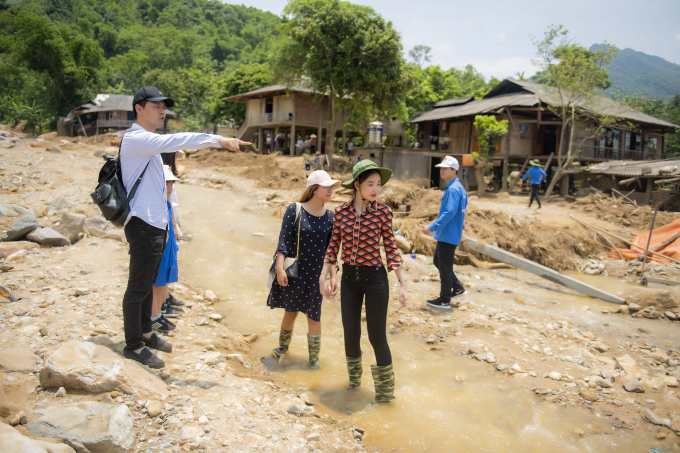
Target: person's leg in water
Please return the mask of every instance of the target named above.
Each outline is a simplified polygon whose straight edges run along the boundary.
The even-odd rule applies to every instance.
[[[348,267],[344,272],[341,284],[341,311],[347,364],[348,368],[349,380],[348,390],[361,385],[361,378],[363,373],[362,358],[362,354],[360,342],[361,338],[361,315],[364,296],[363,290],[354,286],[351,281],[356,275],[350,275],[351,271]]]
[[[272,352],[273,357],[279,359],[287,352],[291,341],[296,318],[297,318],[298,312],[290,312],[286,311],[282,320],[279,338],[279,347],[275,348]]]
[[[374,380],[376,396],[374,401],[387,403],[395,401],[394,391],[395,385],[395,378],[391,353],[386,335],[386,327],[389,298],[389,284],[386,273],[383,269],[383,282],[372,282],[367,285],[366,292],[366,320],[369,340],[374,350],[377,364],[370,366]]]
[[[320,350],[321,340],[321,322],[312,320],[308,316],[308,336],[307,334],[308,341],[309,359],[310,369],[319,369],[319,363],[318,359]]]

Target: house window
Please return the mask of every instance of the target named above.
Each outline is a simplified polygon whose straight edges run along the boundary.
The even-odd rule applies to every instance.
[[[641,142],[641,134],[637,132],[627,132],[626,135],[625,149],[628,150],[634,150],[632,151],[640,150]]]
[[[656,153],[658,148],[658,138],[656,137],[651,137],[647,142],[646,144],[648,149],[647,150],[652,153]]]

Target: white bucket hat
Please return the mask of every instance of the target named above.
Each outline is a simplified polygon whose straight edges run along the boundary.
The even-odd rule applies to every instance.
[[[310,174],[307,180],[306,185],[306,189],[313,185],[318,185],[326,187],[332,186],[334,187],[340,184],[340,181],[331,179],[327,172],[322,170],[317,170]]]
[[[434,166],[440,168],[445,167],[452,168],[458,170],[459,168],[459,162],[454,157],[450,156],[446,156],[442,162]]]
[[[180,181],[182,180],[176,177],[175,177],[170,168],[167,164],[163,166],[164,170],[164,174],[166,182],[173,181]]]

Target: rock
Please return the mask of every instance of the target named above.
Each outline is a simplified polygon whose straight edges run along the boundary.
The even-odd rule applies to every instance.
[[[0,259],[5,259],[9,256],[18,251],[23,250],[27,251],[37,249],[40,247],[38,245],[32,242],[26,241],[16,241],[14,242],[0,243]]]
[[[198,317],[195,322],[196,327],[197,326],[202,326],[210,324],[208,318],[202,317]]]
[[[316,404],[311,400],[310,396],[306,393],[302,393],[300,396],[300,398],[306,405],[311,406],[316,406]]]
[[[26,414],[22,411],[19,411],[12,416],[8,418],[8,423],[12,426],[23,425],[27,424],[27,418]]]
[[[673,312],[669,311],[665,311],[664,314],[669,320],[673,320],[674,321],[678,319],[678,316]]]
[[[94,157],[101,157],[105,155],[106,153],[106,151],[104,150],[95,150],[93,154]]]
[[[670,427],[671,423],[669,419],[663,419],[654,413],[654,412],[647,408],[644,412],[644,417],[651,423],[655,425]]]
[[[91,291],[87,288],[81,287],[75,289],[74,295],[78,297],[88,295],[90,292]]]
[[[79,233],[83,232],[83,226],[86,220],[86,216],[83,214],[76,214],[67,212],[63,212],[58,226],[55,230],[67,237],[72,244]]]
[[[321,437],[322,436],[318,433],[312,433],[307,436],[306,439],[309,442],[315,442],[320,441]]]
[[[631,376],[636,378],[644,374],[642,370],[635,361],[635,360],[628,355],[624,355],[615,359],[616,363],[616,367],[625,371],[627,375]]]
[[[193,440],[198,437],[202,436],[205,433],[202,427],[187,427],[182,431],[181,436],[181,440],[186,441]]]
[[[208,365],[215,365],[223,361],[222,354],[219,352],[211,352],[207,354],[204,360],[204,362]]]
[[[597,398],[595,394],[591,391],[587,389],[580,389],[579,391],[579,395],[586,400],[591,401],[597,401]]]
[[[66,396],[66,391],[64,387],[59,387],[59,388],[55,394],[55,397],[62,398]]]
[[[653,307],[663,311],[680,308],[680,287],[676,286],[661,289],[657,288],[648,288],[635,286],[629,288],[624,292],[623,296],[626,300],[633,313],[632,304],[635,304],[643,308],[648,307]]]
[[[600,377],[597,377],[594,381],[597,385],[603,388],[611,388],[613,387],[612,383],[609,379],[605,379]]]
[[[550,372],[548,375],[549,378],[557,381],[561,380],[561,373],[553,371],[554,372]]]
[[[209,423],[209,420],[207,416],[203,415],[198,418],[197,423],[200,425],[205,425]]]
[[[627,306],[630,313],[635,313],[641,310],[642,307],[636,303],[632,303]]]
[[[90,229],[94,227],[97,228],[103,232],[106,229],[108,222],[104,217],[95,217],[93,218],[87,218],[84,223],[82,228],[85,233],[90,234]]]
[[[105,153],[112,156],[116,157],[118,154],[119,148],[114,146],[110,146],[105,149]]]
[[[219,322],[220,321],[223,319],[222,315],[216,313],[212,313],[210,316],[210,319],[214,320]]]
[[[603,353],[608,351],[609,349],[609,347],[604,344],[600,342],[597,342],[592,345],[592,348],[598,352]]]
[[[63,344],[48,357],[40,373],[40,383],[45,388],[65,387],[67,389],[79,389],[87,392],[98,393],[108,392],[116,390],[125,393],[151,398],[166,399],[169,394],[165,384],[162,380],[134,361],[125,359],[108,348],[91,343],[72,340]]]
[[[29,215],[24,215],[16,219],[4,235],[0,239],[3,242],[20,240],[32,231],[40,227],[34,214],[27,214]]]
[[[61,153],[62,151],[59,147],[55,145],[51,145],[45,149],[47,152],[54,153]]]
[[[4,453],[75,453],[74,449],[67,445],[62,443],[54,443],[32,439],[24,436],[18,431],[10,426],[0,423],[0,450]]]
[[[34,436],[57,438],[63,439],[80,452],[83,447],[93,453],[120,453],[132,451],[135,445],[134,419],[127,405],[112,405],[88,401],[79,403],[56,406],[45,410],[40,418],[26,425],[28,429]]]
[[[300,415],[311,414],[315,413],[315,409],[311,406],[302,405],[294,404],[290,404],[286,409],[288,413],[296,415]]]
[[[631,314],[630,313],[630,308],[626,305],[620,307],[620,312],[625,315]]]
[[[218,296],[211,290],[207,290],[204,294],[204,300],[205,300],[211,303],[217,302],[220,300]]]
[[[147,415],[151,417],[155,417],[159,415],[161,412],[161,403],[155,400],[150,402],[147,406]]]
[[[515,363],[510,369],[518,373],[525,373],[525,371],[519,364]]]
[[[38,228],[27,234],[26,238],[47,247],[59,247],[68,246],[72,243],[68,238],[51,228]]]
[[[636,378],[627,376],[622,379],[622,383],[624,388],[627,392],[636,393],[645,393],[645,389],[642,385]]]
[[[18,212],[10,207],[6,205],[0,204],[0,217],[7,216],[11,216],[13,217],[18,215]]]
[[[669,376],[664,378],[664,384],[665,382],[668,387],[676,388],[680,385],[678,379],[675,377]]]
[[[108,239],[112,239],[117,240],[122,242],[126,242],[123,230],[118,230],[104,231],[96,227],[91,227],[88,232],[91,236]]]
[[[39,357],[35,354],[33,349],[28,347],[16,347],[14,348],[6,349],[0,351],[0,368],[12,372],[31,372],[36,367]]]
[[[75,207],[76,205],[72,202],[63,198],[59,198],[52,201],[48,209],[47,216],[51,216],[65,209],[70,209]]]
[[[242,355],[243,354],[239,354],[235,353],[237,354],[229,354],[225,355],[226,358],[235,360],[243,364],[244,362]]]
[[[667,354],[662,353],[658,352],[656,352],[648,355],[647,357],[651,359],[655,362],[661,364],[661,363],[665,363],[667,362],[669,358]]]

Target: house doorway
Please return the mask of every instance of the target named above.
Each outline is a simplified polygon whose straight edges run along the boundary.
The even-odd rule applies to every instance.
[[[542,128],[543,128],[542,153],[544,155],[549,155],[552,153],[556,153],[557,149],[557,125],[543,125]]]
[[[438,188],[440,185],[440,173],[439,168],[435,167],[441,162],[442,159],[437,157],[430,157],[430,188]]]

